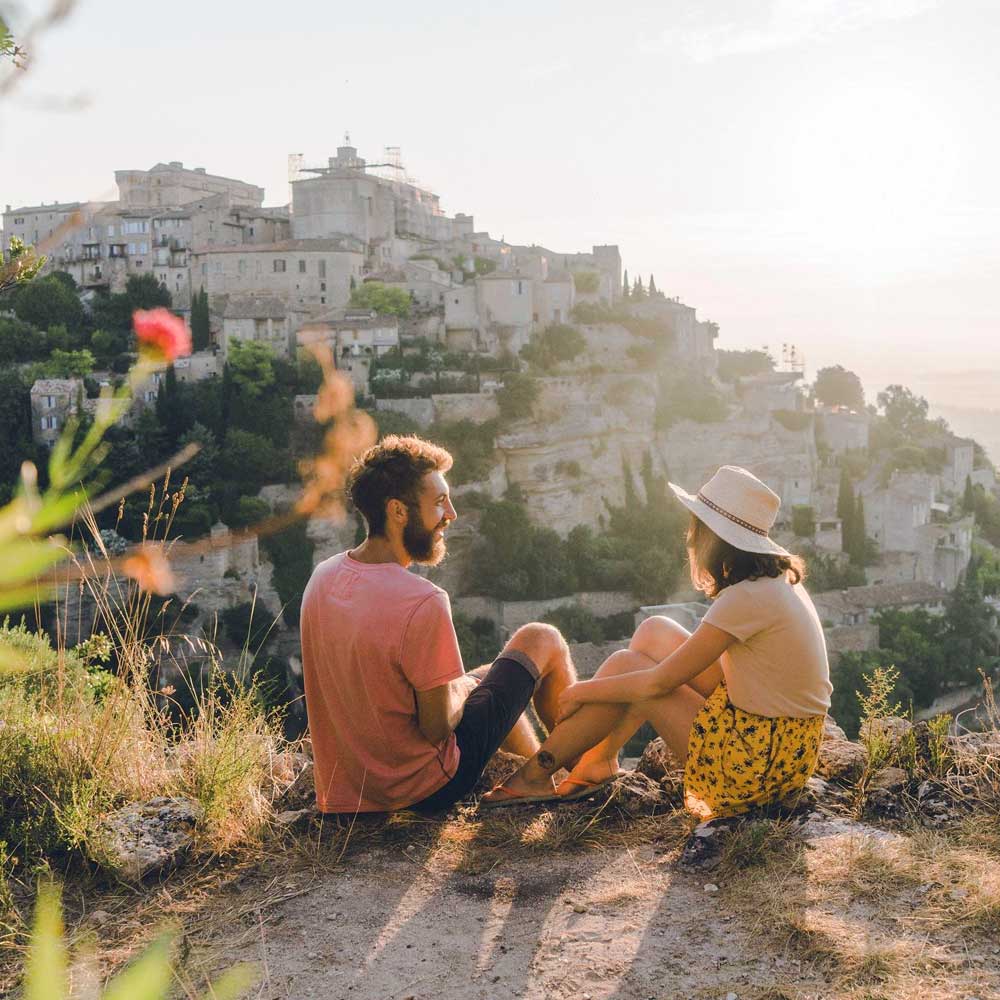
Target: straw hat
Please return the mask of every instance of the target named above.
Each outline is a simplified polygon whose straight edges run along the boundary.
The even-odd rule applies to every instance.
[[[781,503],[781,498],[750,472],[738,466],[722,466],[694,497],[671,482],[670,487],[681,503],[725,541],[746,552],[786,556],[791,554],[768,537]]]

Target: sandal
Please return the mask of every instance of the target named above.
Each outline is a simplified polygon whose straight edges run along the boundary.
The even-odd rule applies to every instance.
[[[568,777],[561,782],[559,787],[568,784],[581,786],[578,790],[564,794],[557,794],[557,798],[561,801],[575,801],[587,798],[616,781],[625,771],[621,771],[599,782],[593,782],[578,778]]]
[[[511,791],[506,784],[497,784],[487,795],[497,797],[493,798],[482,797],[479,804],[480,808],[496,808],[512,806],[523,804],[541,803],[557,801],[561,798],[553,792],[545,795],[524,795]]]

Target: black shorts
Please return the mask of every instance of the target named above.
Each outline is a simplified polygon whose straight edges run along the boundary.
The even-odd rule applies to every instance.
[[[486,675],[466,700],[462,719],[454,731],[460,756],[455,775],[438,790],[409,808],[422,813],[433,813],[446,810],[472,791],[490,759],[505,740],[530,702],[537,683],[538,671],[531,659],[519,651],[511,651],[496,660]]]

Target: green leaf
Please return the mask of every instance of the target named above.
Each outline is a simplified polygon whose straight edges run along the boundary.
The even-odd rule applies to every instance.
[[[203,996],[203,1000],[235,1000],[251,988],[256,982],[258,978],[254,967],[250,965],[239,965],[228,970],[221,976],[209,985],[208,991]]]
[[[68,996],[67,961],[60,902],[57,890],[52,885],[40,885],[36,901],[34,924],[26,964],[24,992],[24,1000],[60,1000]]]
[[[170,958],[171,935],[164,934],[151,944],[136,961],[114,978],[101,996],[101,1000],[165,1000],[172,977]]]
[[[3,547],[3,559],[0,563],[0,596],[8,587],[34,580],[56,563],[67,557],[68,551],[65,544],[57,544],[47,540],[22,539],[5,543]]]
[[[43,603],[47,601],[52,591],[53,587],[37,584],[32,584],[27,586],[15,587],[0,591],[0,612],[23,609],[32,605],[37,601]]]

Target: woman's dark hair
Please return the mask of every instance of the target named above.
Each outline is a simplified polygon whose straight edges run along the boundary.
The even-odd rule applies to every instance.
[[[418,489],[421,479],[431,471],[447,472],[452,466],[452,456],[448,451],[419,437],[389,435],[357,458],[347,477],[346,490],[353,504],[365,519],[370,536],[384,535],[386,523],[386,504],[391,499],[399,499],[411,508],[418,502]]]
[[[689,555],[692,586],[714,598],[727,587],[746,580],[756,580],[764,577],[777,578],[785,575],[792,585],[806,579],[806,566],[804,560],[796,555],[783,556],[748,552],[738,548],[721,538],[692,513],[686,539]]]

